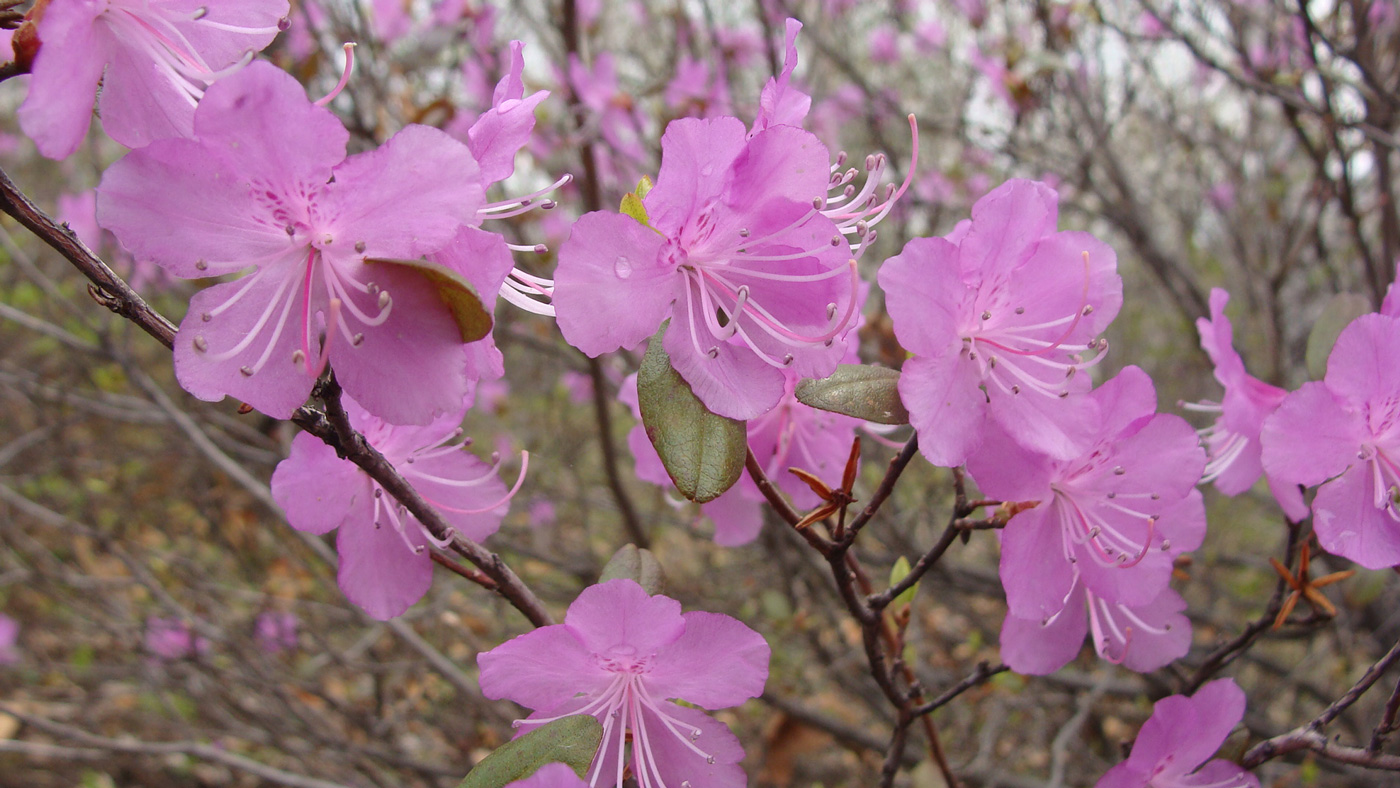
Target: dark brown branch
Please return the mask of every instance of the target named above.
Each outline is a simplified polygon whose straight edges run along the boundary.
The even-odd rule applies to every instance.
[[[931,700],[913,708],[911,712],[917,716],[925,715],[945,705],[963,693],[986,682],[996,675],[1010,670],[1009,666],[1002,663],[991,667],[988,662],[984,661],[979,663],[975,671],[958,683]]]
[[[896,457],[891,460],[885,475],[869,503],[851,522],[842,539],[843,544],[850,545],[867,523],[871,520],[891,494],[903,471],[918,452],[918,438],[915,434],[904,446]]]

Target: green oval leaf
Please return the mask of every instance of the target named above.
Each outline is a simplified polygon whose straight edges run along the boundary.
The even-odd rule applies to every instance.
[[[552,762],[565,762],[582,780],[597,751],[603,735],[601,724],[591,715],[574,715],[551,722],[499,747],[475,766],[457,788],[499,788],[530,776],[541,767]]]
[[[449,310],[458,326],[463,342],[473,342],[484,338],[492,331],[493,319],[474,287],[459,273],[439,263],[421,259],[366,258],[365,263],[394,265],[409,269],[422,276],[433,286],[439,298]]]
[[[649,550],[637,548],[634,544],[628,544],[617,551],[603,569],[598,582],[602,583],[615,579],[623,578],[635,581],[650,595],[662,594],[665,589],[664,573],[660,564]]]
[[[796,388],[795,395],[799,401],[817,409],[843,414],[871,422],[890,425],[909,424],[909,415],[900,398],[897,386],[900,375],[899,371],[877,366],[841,364],[831,376],[823,379],[808,379],[800,381]]]
[[[651,339],[638,373],[639,403],[644,427],[674,484],[683,496],[699,503],[711,501],[729,489],[738,479],[744,468],[747,446],[747,434],[745,422],[719,416],[711,412],[694,395],[689,385],[674,369],[661,343],[669,324],[668,319]]]

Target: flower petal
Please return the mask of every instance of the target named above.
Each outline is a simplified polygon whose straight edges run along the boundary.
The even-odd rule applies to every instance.
[[[390,298],[389,317],[380,325],[362,325],[347,307],[341,312],[340,325],[327,339],[332,366],[345,390],[371,412],[394,424],[426,424],[438,415],[458,410],[470,390],[460,328],[430,283],[419,274],[390,265],[351,264],[346,277],[362,283],[374,282]],[[371,317],[377,314],[378,304],[370,296],[346,292],[363,300],[360,309]],[[364,338],[356,344],[355,337],[362,334]]]
[[[1064,559],[1063,528],[1060,523],[1062,504],[1057,501],[1042,503],[1039,507],[1019,513],[1011,519],[1003,531],[999,572],[1006,593],[1010,615],[1038,622],[1056,614],[1068,603],[1075,576],[1070,564]]]
[[[28,94],[18,111],[18,117],[25,134],[32,138],[43,155],[52,159],[64,159],[76,151],[89,129],[97,88],[113,46],[111,34],[96,29],[95,21],[101,12],[99,4],[69,2],[52,4],[45,11],[37,31],[42,44],[33,62]]]
[[[748,420],[764,414],[778,404],[784,392],[784,371],[763,361],[748,347],[728,342],[715,343],[708,331],[702,327],[703,318],[698,312],[700,304],[693,304],[692,313],[685,317],[683,311],[670,325],[663,339],[663,345],[673,367],[690,386],[696,397],[715,414],[733,419]],[[708,348],[716,355],[711,356],[696,347]]]
[[[1013,178],[978,200],[973,206],[971,228],[960,244],[964,278],[970,281],[981,281],[983,290],[1011,280],[1014,272],[1034,251],[1036,243],[1055,232],[1058,216],[1058,194],[1045,183]]]
[[[387,620],[402,614],[426,593],[431,584],[432,562],[426,551],[426,542],[417,521],[409,517],[403,524],[403,537],[384,513],[377,527],[373,519],[374,505],[367,503],[359,505],[360,512],[355,513],[338,531],[337,546],[340,560],[337,582],[348,598],[374,619]],[[410,548],[409,542],[425,551],[417,554]]]
[[[554,299],[558,325],[567,342],[593,358],[619,348],[632,348],[653,334],[666,317],[678,293],[681,279],[671,267],[656,264],[663,239],[653,230],[624,215],[595,212],[584,215],[573,225],[570,236],[559,249],[559,262],[555,275],[556,289]]]
[[[275,418],[288,418],[308,398],[314,381],[303,364],[294,360],[294,353],[302,349],[300,292],[302,285],[296,269],[259,272],[239,280],[216,285],[196,293],[175,338],[174,361],[177,379],[186,391],[205,401],[216,401],[231,395]]]
[[[594,694],[609,683],[613,675],[601,669],[575,632],[567,625],[550,625],[525,633],[477,656],[480,673],[479,682],[484,696],[493,699],[506,699],[543,713],[547,713],[573,700],[579,692]]]
[[[242,180],[239,168],[210,153],[207,146],[193,140],[167,139],[128,154],[105,171],[97,195],[98,223],[115,234],[120,241],[137,259],[151,259],[175,277],[193,279],[237,272],[255,264],[263,265],[299,255],[283,228],[272,223],[249,189],[237,187]]]
[[[948,347],[958,345],[958,317],[969,307],[974,292],[963,282],[957,247],[942,238],[916,238],[908,243],[900,254],[887,260],[879,269],[877,280],[885,294],[886,306],[901,345],[917,355],[930,356],[945,353]]]
[[[1389,513],[1389,509],[1376,507],[1375,481],[1370,465],[1359,463],[1338,477],[1322,485],[1313,500],[1314,526],[1320,545],[1329,552],[1349,559],[1369,569],[1381,569],[1400,565],[1400,524]],[[1380,501],[1388,500],[1390,493],[1382,490]]]
[[[461,226],[472,222],[485,197],[480,170],[467,147],[438,129],[415,124],[404,127],[378,148],[349,157],[334,168],[334,181],[326,186],[320,207],[334,229],[336,243],[366,257],[409,258],[437,251],[452,240]]]
[[[333,448],[308,433],[299,433],[292,441],[289,456],[279,463],[271,478],[271,492],[274,499],[284,512],[290,525],[300,531],[316,534],[324,534],[342,524],[359,503],[365,502],[371,493],[370,479],[353,463],[338,456]]]
[[[1007,613],[1000,635],[1001,659],[1016,672],[1029,675],[1050,675],[1073,660],[1081,650],[1087,630],[1087,620],[1084,610],[1084,594],[1077,588],[1060,612],[1039,618],[1021,618]]]
[[[657,772],[649,785],[681,786],[687,783],[716,788],[744,788],[747,784],[746,774],[737,764],[744,756],[742,745],[726,725],[709,717],[699,710],[666,703],[660,705],[661,710],[676,721],[675,725],[684,738],[669,730],[653,711],[644,709],[642,716],[652,761]],[[637,739],[634,732],[632,765],[634,772],[640,770],[637,754]],[[699,735],[690,740],[697,730]]]
[[[679,699],[713,710],[738,705],[761,694],[768,675],[770,648],[762,636],[738,620],[726,615],[703,612],[690,612],[683,615],[686,630],[678,639],[658,651],[654,667],[647,678],[649,692],[666,698]]]
[[[949,344],[936,355],[914,357],[905,363],[898,385],[901,399],[910,413],[911,423],[919,437],[919,450],[930,463],[941,467],[954,467],[963,463],[982,442],[987,411],[985,395],[980,387],[980,373],[976,363],[966,358],[959,344]]]
[[[585,588],[570,606],[566,614],[565,624],[571,628],[588,650],[596,654],[608,654],[648,656],[680,638],[686,626],[681,614],[681,603],[664,596],[650,596],[636,582],[626,579],[616,579]]]
[[[1340,473],[1356,460],[1358,450],[1369,437],[1362,416],[1340,399],[1322,382],[1312,382],[1304,385],[1285,399],[1274,413],[1265,419],[1261,432],[1262,462],[1265,472],[1280,483],[1316,485]]]

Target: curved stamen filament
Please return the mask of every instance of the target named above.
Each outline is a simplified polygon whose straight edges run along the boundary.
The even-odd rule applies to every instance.
[[[1121,664],[1126,658],[1127,651],[1131,644],[1133,632],[1131,627],[1120,630],[1107,607],[1107,603],[1088,592],[1089,603],[1088,607],[1090,623],[1097,650],[1104,659],[1114,664]],[[1108,651],[1108,645],[1119,641],[1122,645],[1119,653],[1116,658]],[[1106,636],[1103,625],[1105,620],[1111,630],[1113,638]]]
[[[547,209],[551,207],[546,203],[535,204],[535,200],[545,195],[555,191],[569,184],[574,177],[570,174],[566,173],[554,182],[545,187],[518,198],[488,203],[479,208],[477,212],[479,216],[483,214],[491,214],[491,216],[484,216],[480,218],[506,218],[520,214],[536,208]]]
[[[1140,544],[1119,531],[1104,517],[1090,514],[1072,496],[1056,491],[1056,499],[1066,504],[1073,516],[1064,519],[1065,524],[1072,526],[1064,531],[1066,557],[1070,556],[1075,545],[1087,545],[1090,549],[1089,554],[1103,567],[1131,568],[1141,562],[1150,550],[1155,531],[1156,517],[1140,513],[1115,504],[1107,504],[1112,508],[1146,520],[1147,534]],[[1075,524],[1083,529],[1081,533],[1075,533]]]
[[[442,511],[457,514],[481,514],[493,511],[511,500],[522,486],[527,472],[529,455],[527,451],[521,451],[521,468],[517,479],[514,485],[503,497],[491,504],[482,508],[466,509],[447,506],[425,495],[424,500]],[[454,484],[448,480],[442,480],[447,484]]]
[[[327,95],[313,102],[317,107],[324,107],[337,97],[347,85],[354,67],[354,43],[347,42],[343,46],[345,61],[344,67],[338,83]]]
[[[838,336],[847,330],[856,308],[859,295],[856,262],[849,259],[847,267],[851,280],[850,293],[845,312],[839,319],[832,319],[830,328],[822,334],[811,336],[800,334],[788,328],[751,297],[747,301],[748,315],[756,325],[782,343],[795,347],[811,346],[824,343]],[[725,296],[737,301],[738,289],[720,272],[706,268],[699,271],[704,276],[720,287]]]
[[[265,309],[241,340],[228,350],[207,356],[208,360],[215,363],[225,361],[238,355],[248,348],[257,338],[279,305],[283,306],[280,321],[285,320],[295,299],[282,297],[289,291],[289,285],[295,280],[296,270],[291,270],[281,281]],[[236,297],[240,297],[250,289],[251,285],[238,293]],[[208,313],[214,315],[224,311],[221,307]],[[220,306],[226,308],[228,304]]]

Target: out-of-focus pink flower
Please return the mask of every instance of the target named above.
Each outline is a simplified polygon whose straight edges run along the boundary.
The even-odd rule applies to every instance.
[[[21,659],[17,646],[18,641],[19,625],[14,619],[4,614],[0,614],[0,665],[10,665],[15,664]]]
[[[1220,747],[1243,717],[1246,703],[1244,694],[1231,678],[1206,683],[1193,697],[1174,695],[1157,702],[1150,717],[1140,730],[1128,759],[1112,768],[1095,784],[1096,788],[1259,788],[1258,779],[1234,763],[1220,759],[1205,763]]]
[[[255,622],[255,638],[258,644],[265,652],[274,654],[297,649],[299,620],[294,613],[279,611],[265,611],[258,616]]]
[[[618,579],[586,588],[569,608],[563,624],[541,627],[478,656],[482,692],[492,699],[509,699],[535,711],[519,724],[527,728],[573,714],[592,714],[603,723],[603,739],[588,775],[590,785],[623,784],[625,767],[645,785],[702,785],[720,788],[743,788],[747,779],[738,764],[744,753],[739,741],[726,726],[693,707],[713,710],[735,706],[760,695],[767,677],[770,649],[761,636],[730,616],[700,612],[682,613],[679,602],[664,596],[650,596],[633,580]]]
[[[898,30],[891,23],[883,23],[874,27],[869,34],[867,41],[868,53],[873,63],[891,64],[899,61]]]
[[[914,30],[914,43],[916,50],[926,55],[935,54],[942,51],[946,45],[948,35],[946,29],[936,20],[927,20],[917,24]]]
[[[100,116],[108,136],[134,149],[161,138],[193,136],[195,106],[208,87],[269,44],[286,23],[288,0],[221,0],[218,4],[188,0],[68,0],[48,5],[36,30],[42,43],[31,70],[30,92],[18,112],[21,126],[48,158],[63,159],[74,152],[87,132],[96,89],[101,82]]]
[[[536,529],[544,529],[554,524],[557,518],[555,505],[548,498],[539,497],[530,502],[527,512],[528,521],[531,528]]]
[[[195,634],[189,624],[177,617],[151,617],[146,620],[145,646],[148,653],[157,658],[164,660],[175,660],[187,658],[206,653],[209,647],[208,639]]]

